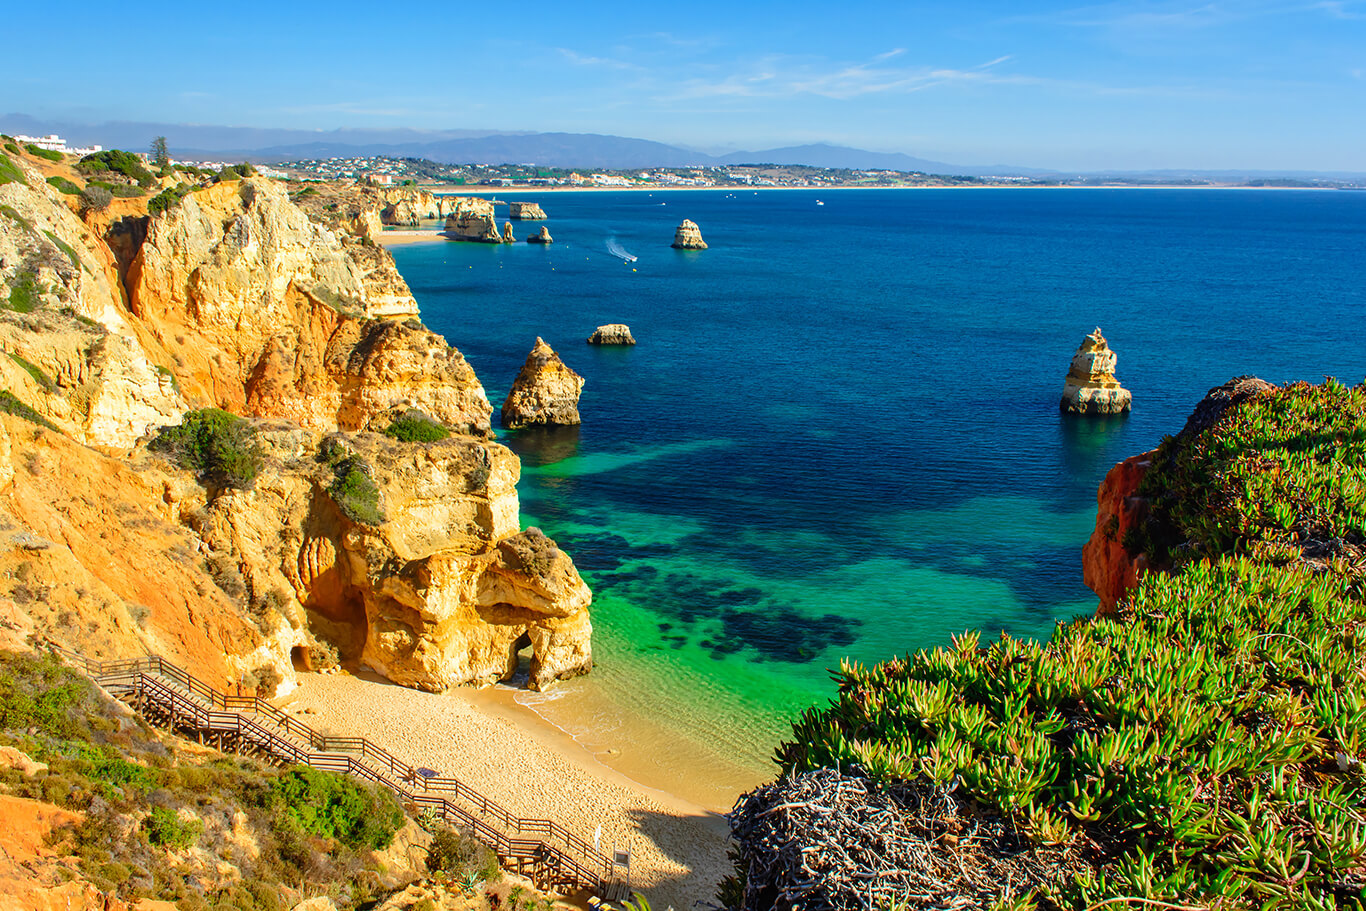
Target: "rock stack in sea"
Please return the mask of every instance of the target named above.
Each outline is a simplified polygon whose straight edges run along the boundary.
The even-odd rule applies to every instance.
[[[528,235],[527,242],[537,244],[549,244],[553,243],[553,239],[549,232],[547,227],[542,226],[537,234]]]
[[[693,250],[707,249],[708,245],[704,242],[698,225],[689,219],[685,219],[676,230],[674,241],[671,246],[676,249]]]
[[[493,243],[501,242],[495,222],[493,204],[488,200],[471,197],[455,197],[444,199],[443,204],[447,210],[445,221],[445,233],[450,239]]]
[[[510,208],[509,217],[515,220],[545,220],[547,216],[543,209],[536,203],[524,202],[510,202]]]
[[[555,352],[542,338],[538,337],[502,406],[501,413],[503,426],[512,429],[535,424],[550,425],[576,425],[581,422],[577,406],[584,379],[566,366]]]
[[[587,343],[595,345],[634,345],[637,341],[633,338],[630,328],[625,324],[606,324],[596,328],[592,335],[587,339]]]
[[[1120,385],[1114,374],[1117,357],[1110,349],[1100,329],[1096,328],[1094,332],[1084,338],[1072,359],[1060,402],[1061,409],[1070,413],[1085,414],[1116,414],[1129,411],[1132,403],[1131,393]]]
[[[506,221],[503,228],[502,239],[501,237],[503,243],[515,243],[515,237],[513,231],[513,227],[510,221]]]

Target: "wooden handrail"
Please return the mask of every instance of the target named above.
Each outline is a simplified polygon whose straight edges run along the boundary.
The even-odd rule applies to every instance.
[[[133,687],[137,696],[148,697],[169,711],[173,718],[202,731],[231,731],[283,760],[374,781],[409,803],[438,809],[443,820],[460,822],[503,856],[549,860],[583,885],[602,890],[611,879],[612,863],[583,840],[550,819],[522,819],[455,778],[422,778],[415,769],[365,738],[324,736],[258,696],[235,696],[222,693],[160,656],[99,662],[51,642],[51,646],[102,684]],[[493,828],[483,817],[490,817],[514,832],[543,834],[581,855],[586,863],[543,839],[519,839]],[[307,751],[242,713],[244,712],[260,716],[310,745]],[[443,791],[480,808],[479,817],[440,795]],[[158,677],[169,679],[208,707],[163,682]],[[347,753],[357,753],[375,766],[359,761]]]

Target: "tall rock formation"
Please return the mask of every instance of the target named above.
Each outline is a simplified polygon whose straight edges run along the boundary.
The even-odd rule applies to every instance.
[[[131,308],[166,363],[172,365],[184,393],[192,400],[262,417],[283,417],[320,430],[364,428],[371,417],[410,397],[442,421],[478,432],[486,429],[491,408],[476,377],[461,355],[412,319],[417,309],[405,282],[393,271],[394,293],[376,299],[368,263],[393,264],[386,251],[373,245],[344,245],[334,232],[309,220],[273,181],[253,180],[220,184],[187,195],[180,204],[154,219],[126,274]],[[403,322],[381,319],[395,310],[411,317]]]
[[[1061,410],[1079,414],[1115,414],[1129,411],[1132,403],[1132,393],[1120,386],[1114,375],[1117,357],[1109,348],[1099,328],[1084,338],[1072,359],[1060,402]]]
[[[636,341],[633,336],[629,327],[624,324],[606,324],[596,328],[587,340],[587,344],[608,346],[613,345],[635,345]]]
[[[559,678],[585,673],[591,666],[590,593],[569,558],[536,529],[518,529],[518,459],[504,446],[478,439],[454,436],[434,443],[402,443],[374,434],[323,437],[264,426],[262,436],[268,455],[267,466],[250,491],[229,491],[205,502],[192,501],[194,489],[187,489],[180,509],[189,509],[202,536],[216,552],[230,553],[253,591],[285,590],[302,606],[311,634],[336,646],[343,660],[371,667],[397,683],[433,690],[466,683],[487,683],[510,678],[517,668],[517,652],[528,645],[532,651],[530,685],[539,690]],[[380,521],[354,519],[336,489],[335,474],[357,466],[372,480]]]
[[[448,213],[445,219],[445,233],[450,238],[456,240],[490,243],[502,243],[502,238],[497,229],[493,203],[489,200],[472,197],[445,197],[444,204]]]
[[[676,249],[691,250],[698,250],[707,249],[707,245],[702,238],[698,225],[689,219],[685,219],[676,229],[675,237],[671,246]]]
[[[511,202],[509,216],[512,220],[545,220],[548,216],[538,204],[527,202]]]
[[[538,337],[502,406],[501,415],[503,426],[511,429],[535,424],[558,425],[572,425],[581,423],[577,405],[584,382],[583,378],[566,366],[550,346]]]
[[[506,221],[504,225],[501,239],[503,244],[504,243],[510,244],[515,242],[515,238],[512,225],[510,221]]]
[[[528,235],[527,242],[534,244],[542,244],[547,245],[553,243],[553,239],[547,227],[542,226],[538,233]]]

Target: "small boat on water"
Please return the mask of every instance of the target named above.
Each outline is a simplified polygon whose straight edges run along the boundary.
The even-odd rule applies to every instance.
[[[816,200],[816,205],[820,206],[824,206],[824,202],[820,200]]]

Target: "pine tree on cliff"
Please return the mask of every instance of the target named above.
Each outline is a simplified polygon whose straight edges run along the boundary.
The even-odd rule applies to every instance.
[[[167,167],[171,164],[166,137],[162,136],[158,136],[153,139],[150,149],[150,155],[154,164],[158,167],[163,169]]]

